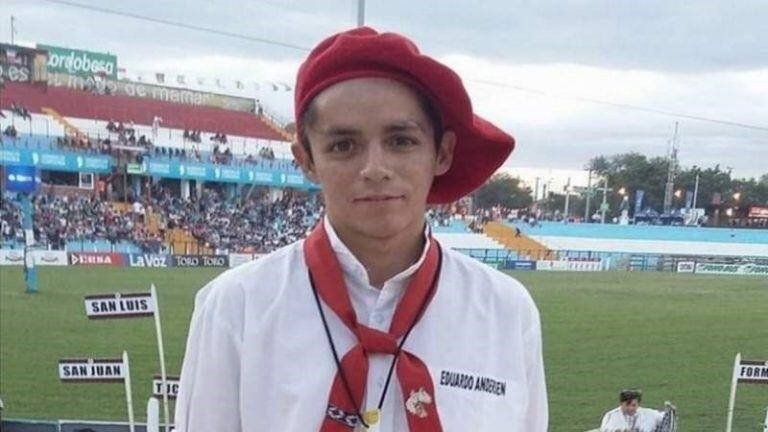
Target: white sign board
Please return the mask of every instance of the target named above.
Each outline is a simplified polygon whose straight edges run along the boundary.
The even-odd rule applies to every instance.
[[[536,262],[536,270],[549,271],[601,271],[601,261],[571,261],[559,260],[555,261],[549,260],[540,260]]]
[[[168,376],[166,379],[166,390],[169,398],[173,399],[177,397],[179,388],[179,383],[180,381],[179,377],[172,377]],[[163,397],[163,392],[162,379],[160,375],[155,375],[152,384],[152,392],[154,396],[159,397]]]
[[[7,266],[22,266],[24,263],[24,251],[20,249],[0,249],[0,265]]]
[[[122,382],[125,378],[125,370],[122,359],[60,359],[58,367],[60,380],[67,382],[83,381],[96,382]]]
[[[155,309],[155,303],[150,293],[118,294],[96,295],[86,296],[84,302],[87,316],[92,319],[115,318],[125,318],[145,316],[153,316]]]
[[[35,265],[44,266],[65,266],[69,265],[68,259],[66,251],[56,251],[42,250],[38,250],[33,252],[34,261]]]
[[[768,384],[768,361],[761,361],[741,360],[736,370],[738,383],[751,383]]]
[[[746,264],[706,263],[697,263],[695,271],[698,274],[738,275],[763,275],[768,276],[768,265]]]
[[[680,273],[694,273],[695,267],[695,262],[693,261],[681,261],[677,263],[677,272]]]

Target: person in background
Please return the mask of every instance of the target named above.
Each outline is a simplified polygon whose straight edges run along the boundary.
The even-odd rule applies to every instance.
[[[619,397],[620,406],[608,412],[604,415],[599,432],[654,432],[663,417],[663,413],[652,409],[640,407],[642,399],[642,391],[635,389],[628,389],[620,392]]]

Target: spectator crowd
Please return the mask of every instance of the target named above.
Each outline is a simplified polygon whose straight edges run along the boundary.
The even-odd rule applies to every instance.
[[[144,196],[136,200],[128,211],[117,211],[112,203],[92,197],[40,194],[34,196],[33,200],[35,216],[34,231],[35,240],[38,245],[55,249],[64,249],[68,241],[107,241],[113,244],[123,241],[134,242],[143,252],[158,253],[162,250],[166,230],[179,228],[189,232],[198,244],[218,251],[267,253],[304,237],[322,215],[322,205],[306,198],[287,195],[273,202],[263,198],[224,199],[216,190],[205,190],[200,197],[185,199],[172,196],[168,188],[154,187],[149,203]],[[21,203],[3,195],[0,205],[0,232],[3,242],[24,244]],[[145,212],[150,209],[159,216],[160,225],[154,234],[146,229]]]

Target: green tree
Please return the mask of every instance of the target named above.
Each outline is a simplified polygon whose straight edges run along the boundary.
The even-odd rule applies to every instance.
[[[529,206],[532,202],[532,192],[530,188],[523,185],[520,179],[505,173],[498,173],[491,177],[488,182],[476,191],[475,196],[475,203],[480,208],[489,208],[495,206],[500,206],[510,208],[523,208]]]

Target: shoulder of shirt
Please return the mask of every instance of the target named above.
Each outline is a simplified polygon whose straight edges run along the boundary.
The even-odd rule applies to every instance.
[[[656,416],[662,416],[664,413],[661,411],[651,408],[639,407],[638,410],[641,414],[644,414]]]
[[[513,277],[458,251],[445,247],[443,251],[444,257],[444,265],[449,265],[463,277],[471,279],[471,286],[481,286],[484,291],[483,295],[494,301],[507,301],[537,309],[527,288],[519,281]]]

